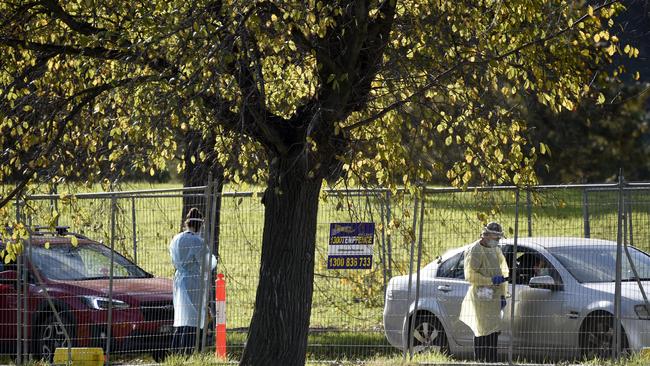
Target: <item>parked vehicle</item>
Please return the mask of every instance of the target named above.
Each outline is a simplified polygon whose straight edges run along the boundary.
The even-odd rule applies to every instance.
[[[23,257],[26,261],[28,287],[26,317],[29,352],[48,361],[52,359],[55,348],[67,345],[62,326],[58,323],[47,299],[48,295],[56,308],[75,347],[106,347],[108,332],[108,308],[111,307],[111,353],[150,353],[158,360],[162,359],[171,343],[173,317],[172,280],[164,278],[156,278],[123,256],[100,243],[78,234],[66,232],[66,228],[57,228],[57,232],[37,232],[33,234],[30,245],[25,247]],[[15,354],[17,334],[17,268],[15,263],[0,261],[0,350],[5,354]],[[113,262],[112,295],[109,295],[111,258]],[[4,245],[0,240],[0,250],[4,249]],[[43,281],[42,286],[38,280],[39,276]]]
[[[512,266],[513,254],[517,263],[514,318],[511,325],[510,318],[512,302],[510,298],[502,313],[503,329],[499,338],[499,353],[503,356],[512,340],[516,355],[547,358],[606,357],[611,355],[615,333],[614,318],[615,270],[617,243],[605,240],[558,237],[518,238],[516,255],[512,239],[502,240],[500,247],[510,266],[510,279],[514,278]],[[447,252],[438,260],[425,266],[421,271],[419,298],[415,312],[415,273],[412,279],[411,300],[407,302],[408,276],[392,277],[387,287],[383,317],[386,337],[393,346],[403,349],[407,347],[410,320],[414,317],[413,345],[416,352],[431,348],[463,357],[473,355],[473,333],[459,318],[461,304],[469,286],[464,277],[464,252],[468,245]],[[623,250],[621,315],[622,323],[622,348],[635,351],[650,346],[650,310],[639,285],[650,293],[650,255],[633,247],[628,247],[629,259]],[[544,273],[535,273],[538,263],[544,263]],[[510,281],[509,292],[514,292]]]

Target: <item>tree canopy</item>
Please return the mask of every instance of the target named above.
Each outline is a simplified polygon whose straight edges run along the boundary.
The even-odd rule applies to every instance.
[[[217,150],[222,157],[236,148],[240,162],[229,173],[236,180],[238,171],[255,170],[264,178],[264,147],[287,149],[264,125],[289,124],[314,109],[316,99],[323,110],[344,102],[346,108],[331,108],[337,115],[333,131],[353,142],[338,158],[345,170],[358,170],[353,183],[381,171],[376,183],[389,184],[396,174],[425,181],[433,174],[447,174],[456,183],[466,182],[472,173],[495,182],[534,180],[526,167],[540,149],[526,148],[520,133],[526,125],[507,101],[517,94],[534,92],[539,100],[553,110],[573,109],[577,99],[589,93],[590,70],[619,53],[635,54],[635,48],[620,44],[608,32],[616,6],[611,2],[586,6],[570,3],[480,1],[471,4],[417,1],[395,3],[395,16],[381,12],[384,2],[353,3],[337,2],[227,2],[215,1],[171,2],[130,2],[128,6],[112,1],[65,1],[2,2],[2,96],[3,136],[14,144],[3,141],[3,177],[48,171],[50,176],[73,176],[88,167],[103,167],[94,173],[95,177],[126,168],[111,163],[128,154],[130,168],[151,171],[164,166],[178,145],[177,134],[190,128],[221,132]],[[459,145],[467,159],[443,171],[445,160],[435,153],[451,145]],[[364,39],[374,32],[389,40],[374,56],[364,50]],[[304,146],[314,148],[319,140],[307,135],[311,142]],[[425,164],[411,164],[415,153]],[[406,165],[420,171],[403,171]]]
[[[226,176],[236,182],[245,174],[267,184],[262,261],[257,303],[242,364],[258,364],[268,360],[299,365],[304,359],[312,286],[317,195],[324,180],[355,185],[371,183],[390,187],[423,184],[440,175],[461,188],[473,180],[494,183],[535,184],[534,164],[548,146],[527,141],[522,98],[532,97],[551,111],[573,110],[582,97],[601,104],[605,97],[590,87],[594,72],[618,54],[635,57],[639,50],[621,43],[612,32],[614,15],[624,7],[617,1],[475,0],[258,1],[218,0],[162,1],[70,0],[1,0],[0,7],[0,141],[1,181],[11,177],[17,185],[3,188],[1,206],[23,191],[28,181],[39,182],[82,175],[92,180],[134,169],[154,174],[177,154],[184,132],[196,131],[213,144],[214,159],[224,167]],[[284,336],[264,346],[264,326],[271,326]],[[292,267],[281,255],[304,259],[304,264]],[[192,161],[210,158],[202,148]],[[277,278],[302,285],[290,287]],[[449,155],[462,158],[449,162]]]

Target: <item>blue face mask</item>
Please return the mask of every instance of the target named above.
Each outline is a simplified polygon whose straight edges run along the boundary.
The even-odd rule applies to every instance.
[[[492,239],[488,239],[486,242],[488,247],[493,248],[494,248],[499,245],[499,240]]]
[[[550,270],[547,268],[540,268],[537,272],[537,276],[550,276]]]

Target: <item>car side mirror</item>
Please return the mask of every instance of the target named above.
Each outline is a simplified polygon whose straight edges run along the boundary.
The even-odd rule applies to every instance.
[[[562,290],[562,284],[557,284],[551,276],[547,275],[539,276],[530,278],[529,283],[529,287],[533,288],[546,289],[553,291]]]
[[[17,280],[18,276],[16,270],[8,270],[0,272],[0,284],[11,285],[16,286],[17,284]]]

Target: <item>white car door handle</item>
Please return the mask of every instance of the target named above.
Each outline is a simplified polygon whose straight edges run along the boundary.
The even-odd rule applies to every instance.
[[[452,288],[448,285],[441,285],[437,287],[438,290],[444,292],[448,292],[452,290]]]

